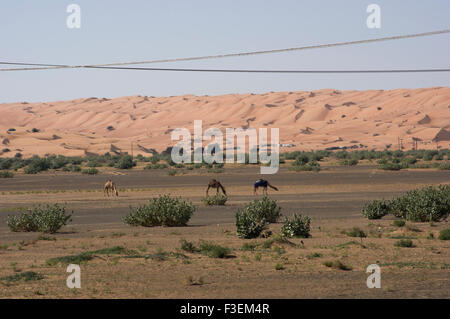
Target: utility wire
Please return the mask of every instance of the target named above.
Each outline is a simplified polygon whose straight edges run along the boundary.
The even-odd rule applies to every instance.
[[[0,69],[0,71],[17,71],[34,70],[51,69],[72,68],[103,67],[118,66],[157,63],[175,62],[214,59],[246,56],[257,55],[278,53],[314,49],[328,48],[333,47],[353,45],[386,41],[396,40],[429,36],[434,35],[450,33],[450,29],[442,30],[429,32],[403,35],[371,39],[324,44],[315,45],[280,49],[245,52],[216,55],[212,55],[193,57],[153,60],[143,61],[125,62],[105,64],[81,65],[65,65],[43,64],[32,64],[24,63],[15,65],[23,65],[34,66],[36,67],[20,68],[6,68]],[[12,63],[0,63],[1,64],[14,64]]]
[[[152,71],[164,71],[187,72],[210,72],[233,73],[281,73],[304,74],[321,74],[360,73],[419,73],[442,72],[450,72],[450,68],[448,69],[395,69],[373,70],[260,70],[238,69],[197,69],[175,68],[156,68],[134,67],[120,67],[90,66],[86,66],[86,68],[104,69],[121,70],[129,70]]]

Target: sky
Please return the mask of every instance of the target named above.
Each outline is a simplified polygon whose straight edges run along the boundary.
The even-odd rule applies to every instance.
[[[132,0],[128,1],[112,0],[2,0],[0,4],[0,60],[5,61],[79,65],[198,56],[284,48],[345,41],[349,41],[450,29],[450,0],[425,1],[421,0],[344,0],[264,0],[221,1],[209,0]],[[110,98],[133,95],[170,96],[186,94],[211,95],[234,93],[261,93],[273,91],[307,91],[326,88],[345,90],[415,88],[450,85],[450,73],[390,74],[326,74],[316,75],[294,74],[234,74],[70,69],[60,70],[0,72],[0,103],[51,101],[90,97],[105,97]],[[145,65],[149,67],[279,69],[358,69],[449,68],[450,34],[344,47],[245,57]],[[377,3],[381,9],[381,29],[369,29],[366,24],[368,4]],[[81,7],[81,29],[67,28],[67,6],[74,3]]]

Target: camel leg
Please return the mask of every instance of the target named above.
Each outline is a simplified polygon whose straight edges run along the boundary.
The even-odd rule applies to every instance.
[[[206,191],[206,195],[208,198],[209,195],[208,194],[210,187],[210,186],[209,184]]]

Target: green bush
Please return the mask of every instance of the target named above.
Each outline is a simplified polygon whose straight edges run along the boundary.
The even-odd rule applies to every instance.
[[[8,215],[7,224],[11,231],[16,232],[34,232],[38,231],[46,233],[54,233],[57,231],[69,221],[73,214],[73,212],[69,214],[66,213],[66,207],[58,204],[48,204],[44,206],[37,206],[24,212],[19,215]]]
[[[357,165],[359,161],[356,159],[344,159],[339,162],[340,165],[347,166],[353,166]]]
[[[446,163],[441,163],[438,168],[440,170],[450,170],[450,162],[444,162]]]
[[[320,165],[319,163],[315,161],[311,161],[306,164],[302,165],[294,165],[293,163],[293,166],[289,167],[289,170],[294,171],[315,171],[317,172],[321,170]]]
[[[24,172],[24,173],[29,174],[36,174],[42,171],[45,171],[51,168],[51,162],[49,159],[45,158],[33,157],[27,167],[25,167]]]
[[[393,223],[394,226],[397,227],[404,227],[406,223],[404,220],[394,220]]]
[[[367,234],[361,229],[357,227],[353,227],[351,230],[346,232],[347,236],[352,237],[356,237],[363,238],[367,237]]]
[[[262,231],[267,228],[267,223],[264,218],[260,218],[251,211],[245,209],[239,210],[236,214],[236,225],[238,237],[246,239],[255,238],[259,237]]]
[[[363,216],[369,219],[380,219],[384,216],[388,214],[390,210],[390,205],[388,201],[383,200],[379,201],[380,200],[375,200],[373,201],[368,203],[363,206],[362,212]]]
[[[124,222],[133,226],[143,226],[147,227],[160,226],[185,226],[191,217],[195,210],[195,206],[191,202],[183,201],[179,198],[171,198],[170,195],[161,195],[157,198],[152,198],[148,204],[141,205],[135,209],[131,208],[131,212],[123,218]]]
[[[450,185],[440,185],[437,188],[432,186],[421,188],[423,189],[418,189],[407,192],[406,194],[391,201],[391,212],[394,216],[403,218],[409,221],[421,222],[434,221],[438,221],[447,216],[450,211]]]
[[[398,241],[394,244],[397,247],[404,247],[408,248],[415,247],[411,239],[402,239]]]
[[[281,234],[286,237],[299,237],[306,238],[310,237],[310,224],[311,220],[309,216],[305,216],[295,214],[291,219],[286,218],[284,223],[281,229]]]
[[[224,206],[227,201],[227,196],[222,194],[216,194],[218,195],[204,197],[202,200],[203,203],[208,206]]]
[[[279,218],[280,218],[281,214],[281,208],[277,205],[276,201],[265,196],[261,199],[255,200],[247,204],[243,209],[244,210],[255,216],[260,220],[265,219],[269,223],[276,223]]]
[[[198,252],[198,248],[191,242],[186,241],[185,239],[181,239],[180,242],[182,251],[183,250],[192,253]]]
[[[0,174],[0,178],[13,178],[14,176],[15,175],[11,172],[7,171],[1,171]]]
[[[209,257],[214,258],[225,258],[231,253],[231,249],[227,247],[225,247],[212,243],[204,241],[200,243],[199,251],[203,254]]]
[[[124,155],[119,161],[116,166],[116,168],[123,169],[130,169],[135,166],[136,166],[136,164],[133,160],[133,157],[130,155]]]
[[[95,168],[87,168],[89,169],[84,169],[80,172],[83,174],[91,175],[95,175],[99,173],[99,170]]]
[[[386,170],[390,170],[394,171],[401,170],[403,167],[404,169],[403,165],[396,163],[387,163],[385,164],[381,164],[379,167],[379,169]]]
[[[440,231],[440,234],[438,238],[441,240],[450,240],[450,228],[446,228],[448,229],[444,229]]]

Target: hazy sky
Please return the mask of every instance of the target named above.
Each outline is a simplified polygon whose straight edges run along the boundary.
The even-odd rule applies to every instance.
[[[163,1],[135,0],[126,1],[112,0],[27,0],[2,0],[0,4],[0,59],[4,61],[73,64],[87,64],[209,55],[300,46],[432,31],[450,28],[450,0],[420,0],[341,0],[279,0],[275,1],[249,0],[236,1],[192,0]],[[233,93],[304,90],[327,88],[344,89],[377,89],[410,88],[450,85],[450,73],[429,74],[319,75],[190,73],[101,70],[82,70],[0,72],[0,102],[31,101],[48,101],[86,97],[114,97],[139,94],[143,95],[164,96],[185,94],[210,95]],[[155,64],[147,66],[158,67],[284,69],[334,69],[429,68],[450,67],[450,34],[354,46],[238,58],[191,62]],[[68,29],[66,8],[71,2],[81,6],[81,29]],[[371,2],[381,6],[381,29],[368,29],[366,8]]]

